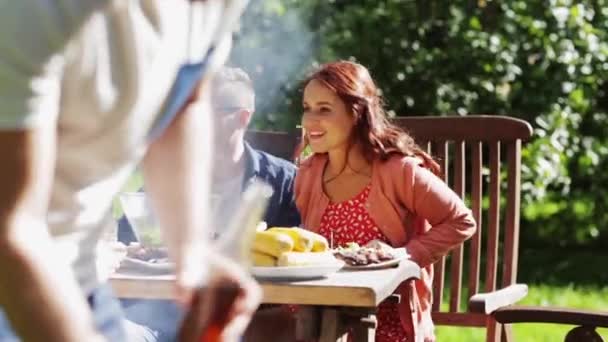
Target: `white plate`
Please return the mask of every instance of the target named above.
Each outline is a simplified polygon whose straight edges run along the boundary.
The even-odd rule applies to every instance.
[[[393,259],[378,263],[361,266],[353,266],[346,264],[344,267],[345,270],[365,270],[382,269],[391,267],[399,265],[400,261],[409,258],[409,256],[404,248],[396,248],[392,250],[396,257]]]
[[[265,279],[284,280],[291,280],[289,279],[297,280],[308,279],[323,278],[340,270],[345,264],[342,260],[335,263],[325,265],[305,266],[270,267],[252,267],[252,273],[254,277]]]
[[[150,275],[160,275],[173,274],[175,270],[173,263],[166,261],[154,262],[150,262],[139,260],[134,258],[126,257],[121,262],[120,266],[117,271],[119,273],[131,274]]]

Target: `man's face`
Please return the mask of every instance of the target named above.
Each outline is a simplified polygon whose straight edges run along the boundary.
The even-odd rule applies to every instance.
[[[214,133],[217,146],[220,151],[227,148],[233,148],[243,143],[243,136],[250,119],[253,96],[250,90],[243,86],[231,84],[219,88],[213,94],[211,104],[214,117]]]
[[[236,143],[235,139],[237,139],[240,132],[247,126],[243,124],[243,115],[246,115],[247,110],[241,107],[229,107],[213,106],[214,124],[215,131],[214,129],[215,140],[219,148],[223,148],[223,145],[232,144]]]

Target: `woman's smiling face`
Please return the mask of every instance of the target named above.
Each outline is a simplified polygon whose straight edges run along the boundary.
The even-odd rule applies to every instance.
[[[330,151],[338,149],[347,150],[349,141],[354,125],[354,120],[352,115],[347,109],[345,104],[336,93],[320,81],[313,79],[305,86],[303,97],[303,110],[302,125],[311,148],[314,153],[326,153]]]

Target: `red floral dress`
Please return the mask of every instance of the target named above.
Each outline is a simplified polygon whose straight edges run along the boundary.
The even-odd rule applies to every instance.
[[[378,239],[388,243],[388,239],[378,228],[369,215],[365,206],[370,192],[370,184],[364,190],[352,199],[338,203],[330,203],[327,207],[321,219],[319,234],[323,235],[328,241],[333,242],[333,247],[344,246],[350,242],[355,242],[361,245],[365,244],[371,240]],[[378,326],[376,330],[375,340],[378,342],[398,342],[407,341],[405,332],[401,324],[397,305],[393,303],[384,302],[379,305],[377,313]]]

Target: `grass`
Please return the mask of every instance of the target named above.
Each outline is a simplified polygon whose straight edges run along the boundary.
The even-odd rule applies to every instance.
[[[572,249],[545,248],[536,248],[529,246],[521,245],[519,262],[518,281],[529,285],[529,294],[518,304],[537,306],[553,306],[608,311],[608,274],[605,270],[605,265],[608,261],[608,253],[602,250]],[[563,341],[567,333],[574,326],[550,324],[514,324],[513,329],[515,340],[526,342]],[[438,341],[470,342],[485,341],[485,329],[438,326],[436,332]],[[608,342],[608,329],[598,329],[599,334]],[[447,311],[448,304],[444,302],[442,306],[442,311]],[[463,278],[467,279],[465,266]],[[446,275],[446,282],[449,282],[449,275]],[[465,291],[462,298],[467,298]],[[461,310],[466,309],[462,305]]]
[[[537,285],[531,285],[527,297],[519,304],[526,305],[545,305],[608,311],[608,287],[581,286]],[[562,341],[572,326],[566,325],[544,324],[513,324],[514,339],[519,342],[545,342]],[[461,342],[468,342],[485,341],[485,330],[480,328],[469,328],[438,326],[436,332],[438,341]],[[608,329],[597,329],[598,333],[606,340],[608,340]]]

